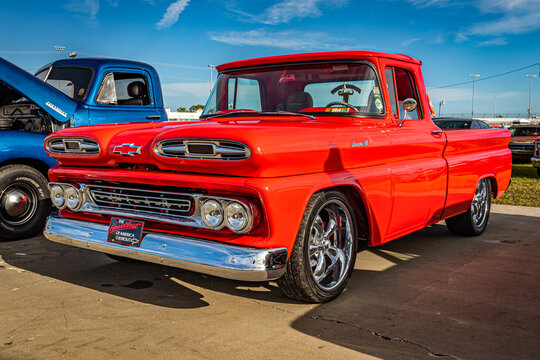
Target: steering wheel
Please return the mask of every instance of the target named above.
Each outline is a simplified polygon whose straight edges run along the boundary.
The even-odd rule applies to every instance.
[[[326,107],[331,107],[335,105],[339,105],[347,107],[355,111],[356,112],[360,112],[356,107],[345,102],[338,101],[334,101],[327,104]]]
[[[347,84],[345,81],[343,84],[338,86],[331,90],[331,94],[336,94],[334,93],[338,92],[338,95],[343,97],[343,102],[348,103],[349,101],[349,97],[353,95],[355,91],[359,94],[361,93],[361,89],[356,86],[352,84]]]

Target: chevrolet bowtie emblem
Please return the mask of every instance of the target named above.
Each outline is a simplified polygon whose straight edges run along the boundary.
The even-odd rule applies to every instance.
[[[129,143],[125,143],[121,145],[119,145],[114,147],[113,152],[113,153],[118,154],[119,154],[126,156],[134,156],[134,154],[141,154],[141,146],[136,146],[132,143],[128,144]]]

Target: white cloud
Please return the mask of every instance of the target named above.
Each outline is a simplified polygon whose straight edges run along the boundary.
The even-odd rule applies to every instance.
[[[92,20],[96,20],[96,16],[100,8],[99,0],[72,0],[64,7],[69,11],[73,12],[80,15],[88,16]]]
[[[167,9],[161,20],[156,24],[156,28],[160,30],[163,29],[168,28],[175,24],[178,20],[179,16],[184,10],[189,3],[190,0],[177,0],[170,5]]]
[[[269,25],[276,25],[289,22],[295,18],[318,17],[322,15],[322,11],[318,8],[322,5],[337,7],[341,6],[348,2],[348,0],[283,0],[265,9],[263,13],[256,15],[240,10],[233,4],[229,4],[228,9],[241,15],[240,21],[241,20]]]
[[[272,32],[265,29],[258,29],[244,32],[234,31],[215,33],[210,33],[210,38],[215,41],[226,43],[232,45],[264,46],[298,50],[312,50],[333,49],[337,50],[361,48],[367,48],[371,46],[357,44],[349,45],[343,45],[349,39],[332,37],[324,32],[311,32],[297,31],[293,30]]]
[[[506,38],[495,38],[490,40],[484,41],[478,44],[478,46],[484,47],[489,46],[499,46],[508,44],[508,42]]]

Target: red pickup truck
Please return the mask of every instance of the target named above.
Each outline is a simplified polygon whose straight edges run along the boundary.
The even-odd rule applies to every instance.
[[[60,214],[49,218],[44,233],[49,240],[117,256],[143,260],[233,279],[257,281],[276,280],[287,296],[310,302],[326,302],[341,294],[352,273],[360,240],[374,247],[445,219],[449,231],[465,235],[480,235],[487,227],[492,197],[500,197],[509,186],[511,171],[510,133],[506,129],[494,130],[475,129],[443,131],[432,122],[421,70],[421,62],[408,56],[366,51],[348,51],[268,57],[232,62],[220,66],[218,79],[198,123],[155,123],[80,127],[59,131],[46,138],[46,150],[61,164],[49,171],[51,197]],[[72,148],[75,143],[90,145]]]

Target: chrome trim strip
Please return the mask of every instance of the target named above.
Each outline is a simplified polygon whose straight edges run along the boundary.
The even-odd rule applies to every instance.
[[[225,278],[246,281],[265,281],[279,278],[285,272],[288,252],[286,248],[262,249],[239,246],[188,237],[149,232],[144,235],[140,247],[133,247],[107,242],[108,226],[101,224],[65,218],[54,215],[48,217],[44,231],[45,237],[51,241],[81,248],[165,265]]]
[[[52,153],[61,154],[73,154],[92,155],[99,154],[101,151],[98,141],[88,138],[55,137],[48,140],[45,145],[47,150]],[[76,149],[72,149],[68,148],[68,144],[76,145],[78,147]]]
[[[230,140],[204,139],[166,139],[160,141],[154,145],[154,153],[160,157],[177,158],[188,158],[204,160],[223,160],[230,161],[247,159],[251,156],[251,152],[248,146],[242,143],[236,141]],[[205,154],[203,153],[190,153],[190,145],[208,146],[212,148],[212,153]],[[172,143],[173,145],[167,146],[167,143]]]

